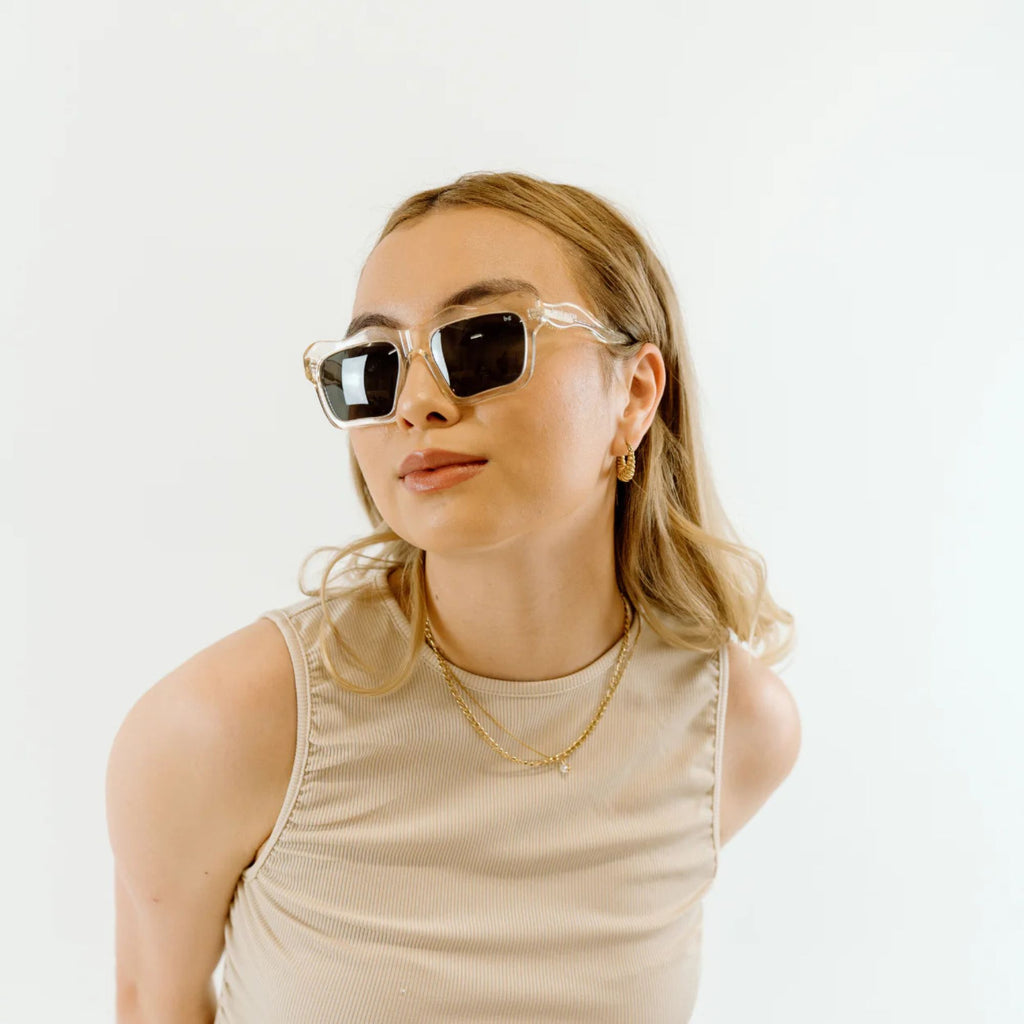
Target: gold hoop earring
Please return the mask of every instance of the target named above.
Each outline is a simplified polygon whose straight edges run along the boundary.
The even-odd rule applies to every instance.
[[[619,481],[628,482],[633,479],[635,472],[635,451],[630,444],[626,441],[627,453],[625,456],[616,456],[617,468],[617,477]]]

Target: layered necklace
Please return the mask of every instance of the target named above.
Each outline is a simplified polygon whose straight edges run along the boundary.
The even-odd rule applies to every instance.
[[[435,640],[428,616],[424,632],[425,639],[435,655],[450,691],[465,716],[479,735],[504,758],[528,767],[540,767],[557,764],[563,776],[568,774],[570,766],[566,760],[588,737],[602,716],[621,679],[639,639],[642,622],[638,626],[637,634],[632,643],[628,643],[629,632],[632,619],[632,611],[626,597],[620,592],[624,608],[624,619],[623,632],[618,655],[611,681],[592,720],[574,741],[557,754],[545,755],[511,732],[491,715],[455,676],[449,663],[440,650]],[[478,720],[464,699],[463,694],[479,708],[487,718],[515,740],[542,757],[533,760],[519,758],[499,745]]]

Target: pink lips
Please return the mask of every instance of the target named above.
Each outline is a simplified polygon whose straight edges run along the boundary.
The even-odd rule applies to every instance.
[[[436,449],[428,449],[410,454],[399,467],[399,475],[406,489],[415,492],[435,491],[450,487],[477,474],[485,467],[487,460],[479,456]]]
[[[456,452],[439,449],[427,449],[420,451],[414,452],[407,456],[399,468],[398,474],[401,479],[411,472],[426,470],[432,470],[455,464],[483,463],[487,460],[477,455]]]

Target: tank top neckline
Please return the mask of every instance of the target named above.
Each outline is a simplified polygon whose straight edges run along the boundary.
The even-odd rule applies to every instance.
[[[456,677],[466,688],[478,692],[511,697],[536,697],[560,694],[600,682],[610,683],[622,641],[620,636],[611,647],[589,664],[573,673],[555,678],[536,680],[509,679],[489,677],[470,672],[453,662],[449,662]],[[375,571],[372,581],[391,617],[404,638],[409,639],[411,625],[394,596],[387,581],[388,568]],[[441,668],[432,650],[424,643],[419,655],[420,663],[443,679]],[[639,627],[640,614],[634,614],[629,633],[629,643],[635,643]],[[629,675],[628,664],[622,678]]]

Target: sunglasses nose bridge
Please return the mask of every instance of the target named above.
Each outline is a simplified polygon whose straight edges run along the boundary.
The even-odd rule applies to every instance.
[[[407,373],[411,370],[414,358],[418,356],[422,357],[424,363],[430,376],[436,379],[437,371],[433,356],[428,347],[418,346],[411,346],[407,351],[406,359],[407,363]]]
[[[412,362],[417,355],[422,356],[432,374],[434,373],[433,357],[430,351],[430,336],[423,327],[404,330],[400,332],[403,345],[403,353],[406,364],[407,370],[411,368]]]
[[[406,351],[406,369],[396,399],[396,403],[402,403],[402,395],[409,387],[413,366],[413,361],[416,356],[421,356],[427,375],[432,383],[444,398],[450,401],[454,401],[455,397],[441,369],[436,362],[428,343],[426,347],[412,344],[408,344]]]

